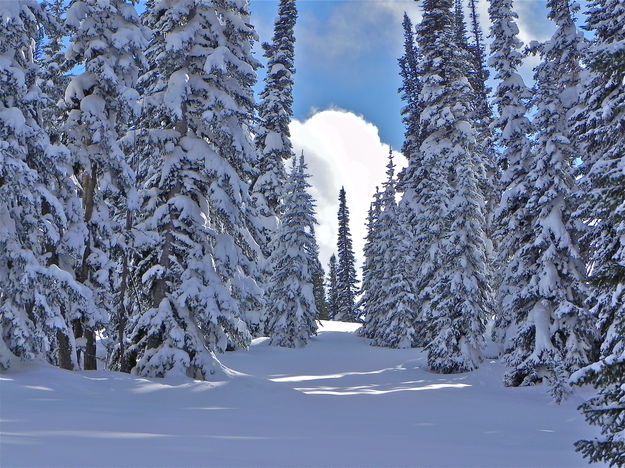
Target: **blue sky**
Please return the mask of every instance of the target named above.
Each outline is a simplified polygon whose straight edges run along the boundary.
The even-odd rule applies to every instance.
[[[397,62],[401,50],[402,30],[396,30],[398,13],[393,14],[393,10],[381,8],[370,0],[355,1],[299,0],[298,5],[299,18],[296,30],[296,65],[297,71],[294,92],[294,117],[300,120],[310,117],[315,111],[338,107],[364,116],[379,128],[382,140],[400,148],[403,138],[403,132],[399,112],[402,105],[396,90],[400,85]],[[272,33],[272,26],[277,8],[277,0],[251,0],[251,6],[254,21],[262,41],[269,41]],[[395,1],[396,6],[405,3],[408,9],[416,10],[413,1]]]
[[[416,25],[420,19],[420,4],[412,0],[297,0],[298,16],[295,47],[296,69],[294,95],[294,120],[291,126],[295,151],[304,150],[309,162],[314,195],[318,202],[317,215],[320,225],[317,234],[320,245],[322,263],[326,263],[336,244],[336,197],[341,186],[345,186],[352,215],[351,227],[357,257],[360,262],[366,232],[364,226],[367,210],[376,186],[384,180],[385,164],[390,145],[395,149],[401,148],[404,130],[401,120],[400,110],[402,105],[397,92],[400,82],[397,60],[403,51],[403,32],[401,23],[405,10]],[[515,6],[519,14],[520,39],[527,43],[531,40],[547,40],[554,28],[547,17],[545,0],[515,0]],[[271,41],[278,0],[251,0],[252,21],[262,41]],[[478,6],[485,36],[489,29],[486,0],[479,0]],[[531,70],[537,59],[530,59],[522,71],[529,85],[531,81]],[[406,162],[398,153],[396,160],[400,166]],[[259,90],[262,86],[263,71],[259,70]]]
[[[336,107],[362,115],[379,128],[381,139],[399,149],[403,140],[403,129],[400,116],[401,102],[397,92],[400,82],[397,60],[402,52],[403,32],[400,25],[403,12],[407,11],[415,23],[419,21],[419,3],[412,0],[299,0],[297,4],[299,15],[296,31],[296,66],[297,70],[294,94],[294,117],[301,120],[311,116],[315,111]],[[551,31],[551,24],[546,18],[545,1],[535,0],[517,0],[516,5],[521,17],[521,37],[526,40],[533,39],[546,39]],[[253,20],[262,41],[270,41],[278,0],[251,0]],[[479,3],[486,34],[488,26],[486,16],[487,2],[483,0]],[[529,80],[531,66],[526,71]]]

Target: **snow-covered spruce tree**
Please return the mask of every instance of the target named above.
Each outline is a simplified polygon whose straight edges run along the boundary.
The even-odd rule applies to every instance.
[[[489,64],[493,70],[498,84],[495,93],[494,104],[497,108],[498,118],[494,121],[495,139],[496,145],[501,149],[500,164],[502,171],[501,185],[503,190],[500,203],[495,214],[495,237],[499,239],[497,264],[499,266],[495,279],[498,306],[493,329],[493,338],[496,343],[504,344],[515,310],[514,300],[524,281],[524,272],[520,267],[518,253],[522,246],[529,244],[532,234],[531,217],[526,208],[529,196],[527,175],[532,165],[531,143],[532,125],[526,116],[528,103],[531,94],[518,71],[524,57],[522,50],[523,44],[518,38],[519,29],[516,23],[517,15],[513,8],[513,0],[491,0],[489,7],[492,43]]]
[[[96,369],[95,332],[103,327],[113,313],[113,302],[117,265],[112,251],[122,247],[118,242],[121,228],[115,220],[115,210],[125,205],[128,193],[134,183],[134,177],[127,162],[127,156],[120,147],[119,140],[126,133],[129,121],[139,113],[138,94],[135,88],[140,66],[143,60],[142,51],[145,45],[145,34],[141,27],[133,4],[125,0],[112,0],[103,4],[95,0],[73,0],[67,12],[66,24],[71,31],[66,57],[70,65],[81,67],[82,71],[73,76],[65,92],[66,118],[61,129],[67,140],[67,145],[74,158],[76,177],[80,184],[86,234],[85,247],[81,264],[76,271],[76,279],[89,287],[95,294],[97,311],[72,322],[76,337],[84,341],[84,369]]]
[[[306,346],[311,336],[316,335],[318,312],[316,308],[313,290],[313,274],[316,266],[314,228],[316,223],[312,198],[307,191],[310,186],[307,181],[306,165],[302,154],[299,164],[294,161],[283,203],[280,229],[272,244],[272,254],[270,258],[272,273],[267,301],[269,320],[266,327],[272,345],[292,348]]]
[[[486,260],[486,237],[484,233],[483,200],[476,175],[481,173],[481,152],[475,143],[475,132],[468,118],[472,115],[472,90],[463,71],[465,67],[462,62],[466,55],[457,50],[454,38],[454,19],[451,0],[438,1],[424,0],[423,20],[416,31],[423,59],[422,94],[424,98],[421,116],[424,138],[420,150],[420,165],[415,174],[419,185],[410,189],[416,252],[421,258],[416,280],[416,288],[428,326],[428,365],[433,371],[445,373],[470,371],[480,364],[485,319],[492,311],[491,306],[488,264]]]
[[[402,147],[402,154],[409,160],[413,155],[418,154],[418,150],[420,145],[420,124],[419,120],[420,116],[419,96],[421,87],[419,76],[419,70],[420,54],[415,42],[415,34],[413,24],[405,12],[402,24],[404,35],[404,54],[398,60],[402,82],[402,86],[398,90],[404,105],[403,106],[401,112],[405,129],[404,134],[404,141]],[[401,181],[410,178],[409,170],[412,166],[410,165],[398,175],[399,182],[398,187],[401,191]]]
[[[265,255],[270,256],[269,245],[277,229],[277,215],[287,178],[283,162],[293,156],[289,127],[292,111],[293,98],[292,96],[294,68],[294,48],[295,40],[294,29],[297,18],[296,0],[280,0],[278,15],[275,22],[272,44],[264,44],[265,56],[268,60],[264,88],[260,95],[259,114],[260,123],[256,131],[256,145],[259,157],[259,173],[252,187],[252,195],[260,214],[264,220],[260,240]]]
[[[64,115],[63,108],[63,99],[65,90],[69,81],[68,72],[68,63],[65,59],[64,41],[66,37],[66,29],[64,25],[65,14],[67,9],[67,2],[63,0],[51,0],[50,2],[42,4],[54,20],[47,27],[45,31],[45,42],[42,48],[41,67],[40,77],[41,81],[40,86],[47,99],[42,109],[42,120],[51,141],[55,144],[60,138],[60,128],[62,124]]]
[[[363,251],[364,257],[364,261],[362,269],[362,280],[358,307],[362,309],[364,322],[362,327],[358,329],[358,335],[368,338],[373,338],[379,317],[377,303],[379,288],[379,284],[381,280],[380,276],[383,271],[382,254],[378,240],[378,236],[377,221],[381,210],[380,193],[377,186],[376,190],[368,212],[367,223],[367,234],[365,240],[365,245]]]
[[[475,77],[470,82],[476,97],[476,108],[475,110],[478,122],[482,127],[479,131],[484,131],[488,137],[490,133],[488,125],[492,119],[492,112],[488,100],[488,96],[490,91],[487,85],[489,74],[485,58],[486,54],[481,27],[477,10],[477,0],[468,0],[471,25],[470,29],[472,38],[471,49],[473,61],[473,68],[475,72]]]
[[[489,101],[490,88],[488,86],[489,73],[486,63],[486,54],[482,32],[477,9],[476,0],[469,0],[470,28],[472,41],[469,48],[473,74],[468,78],[474,93],[474,113],[473,124],[478,134],[477,138],[480,149],[483,153],[482,157],[484,172],[479,181],[485,200],[484,215],[486,219],[486,230],[490,243],[489,261],[496,265],[496,256],[495,252],[498,248],[499,239],[494,235],[495,227],[494,219],[501,197],[501,173],[498,164],[498,158],[493,139],[492,130],[494,116]]]
[[[315,303],[318,314],[318,318],[321,320],[328,320],[328,305],[326,300],[325,279],[325,272],[319,258],[319,247],[315,236],[315,243],[313,249],[314,267],[312,272],[313,292],[315,300]]]
[[[219,274],[224,282],[230,282],[232,294],[238,305],[242,317],[253,336],[259,336],[262,332],[262,312],[265,308],[263,301],[265,275],[261,270],[263,253],[259,243],[259,234],[262,230],[262,220],[249,194],[252,181],[257,174],[258,158],[251,131],[255,124],[256,105],[253,87],[256,82],[256,69],[262,65],[253,56],[253,44],[258,38],[250,20],[249,0],[213,0],[217,16],[222,24],[225,42],[218,38],[215,55],[207,60],[207,65],[211,67],[212,99],[212,105],[208,140],[218,153],[234,168],[243,184],[242,185],[225,174],[211,186],[211,216],[219,233],[214,251]],[[239,340],[235,338],[232,343],[236,346]],[[241,346],[248,347],[245,340]],[[227,55],[222,60],[221,53]]]
[[[582,158],[589,167],[583,188],[587,189],[584,202],[579,211],[583,219],[593,221],[585,240],[590,246],[592,268],[590,278],[594,306],[592,315],[599,319],[602,360],[578,371],[571,380],[579,384],[592,384],[599,392],[580,407],[589,423],[599,427],[601,435],[592,440],[583,440],[576,443],[576,449],[592,462],[603,462],[615,466],[625,466],[625,196],[624,191],[625,181],[625,91],[623,84],[625,77],[625,9],[620,1],[613,0],[595,0],[590,4],[586,27],[595,34],[585,58],[590,71],[582,96],[582,102],[585,107],[584,120],[575,128],[582,145]]]
[[[625,75],[625,10],[619,1],[593,1],[590,6],[587,19],[587,28],[595,35],[585,56],[585,61],[589,70],[588,78],[584,84],[580,104],[581,110],[575,132],[581,148],[580,155],[587,169],[586,174],[581,183],[582,201],[575,216],[589,226],[582,240],[585,247],[590,253],[590,281],[592,288],[593,315],[598,321],[601,357],[606,357],[613,353],[618,334],[613,331],[617,318],[625,316],[625,243],[622,235],[625,224],[625,198],[624,194],[625,178],[625,153],[625,91],[622,86]]]
[[[577,384],[591,384],[598,390],[598,394],[594,396],[580,406],[588,423],[600,427],[601,435],[591,440],[581,440],[575,443],[576,450],[593,463],[600,462],[619,467],[625,466],[625,351],[619,354],[615,353],[573,374],[572,381]],[[614,330],[619,333],[621,337],[625,335],[625,322],[621,321],[618,328]]]
[[[338,252],[337,277],[338,311],[333,320],[352,322],[358,321],[358,312],[355,306],[355,297],[357,289],[357,281],[355,267],[355,260],[349,223],[349,210],[347,206],[345,189],[342,187],[339,193],[339,200],[338,223],[339,229],[337,247]]]
[[[93,308],[90,292],[74,280],[73,275],[63,269],[80,253],[81,241],[73,236],[72,226],[81,207],[70,204],[77,199],[71,178],[71,160],[66,148],[50,144],[48,136],[41,126],[41,105],[46,99],[37,84],[38,68],[33,59],[33,44],[40,31],[51,19],[37,1],[7,1],[0,5],[0,292],[0,367],[7,368],[18,359],[48,358],[62,368],[71,369],[76,367],[75,341],[69,322],[73,318],[89,315]]]
[[[555,400],[560,402],[569,392],[568,379],[571,373],[588,362],[588,352],[594,339],[589,313],[584,306],[586,292],[583,283],[585,276],[585,265],[580,255],[575,232],[571,222],[572,206],[575,184],[571,166],[580,153],[571,139],[568,114],[574,103],[579,76],[578,36],[568,0],[551,0],[547,3],[550,19],[554,21],[557,29],[551,39],[538,47],[543,60],[535,69],[536,92],[535,96],[536,114],[534,122],[537,132],[532,164],[526,177],[528,196],[526,205],[519,214],[519,219],[530,218],[531,234],[519,247],[511,262],[515,268],[505,304],[510,309],[515,332],[504,348],[504,359],[508,367],[503,382],[509,386],[530,385],[546,381]]]
[[[337,267],[336,256],[333,254],[330,258],[328,268],[328,275],[326,285],[327,293],[328,315],[328,320],[333,320],[338,312],[338,300],[337,277]]]
[[[455,22],[455,42],[458,47],[458,53],[462,53],[459,63],[471,86],[471,106],[472,112],[470,120],[477,133],[477,142],[476,150],[482,151],[480,171],[477,175],[481,190],[485,198],[485,205],[483,212],[487,223],[486,227],[489,243],[492,241],[492,220],[494,210],[498,204],[500,195],[498,188],[499,176],[496,166],[496,161],[491,132],[492,113],[488,101],[488,88],[486,82],[488,78],[488,73],[484,61],[484,54],[481,29],[473,0],[469,1],[471,17],[471,35],[473,42],[469,41],[464,14],[464,0],[455,0],[454,18]],[[492,261],[492,247],[488,245],[489,261]]]
[[[224,351],[229,344],[245,347],[251,337],[241,317],[247,300],[258,301],[261,293],[254,279],[254,243],[247,227],[256,221],[251,217],[249,187],[245,180],[253,174],[254,150],[248,129],[254,103],[251,91],[256,63],[250,54],[254,33],[248,21],[246,1],[213,2],[160,0],[150,3],[144,21],[155,33],[146,53],[149,71],[140,79],[145,92],[141,131],[154,159],[145,177],[142,206],[137,225],[144,243],[137,245],[143,256],[138,268],[143,286],[148,291],[149,305],[129,319],[126,359],[133,373],[148,376],[162,376],[175,373],[206,380],[220,368],[212,351]]]
[[[396,193],[395,168],[391,149],[389,153],[389,161],[387,165],[387,180],[384,185],[384,191],[380,201],[382,210],[377,216],[376,225],[376,241],[380,256],[380,263],[375,285],[374,301],[376,310],[374,323],[367,322],[373,329],[372,345],[396,348],[409,348],[414,346],[418,340],[416,326],[418,322],[418,309],[412,283],[412,279],[408,273],[406,252],[410,250],[409,237],[401,231],[405,228],[399,219],[395,197]]]

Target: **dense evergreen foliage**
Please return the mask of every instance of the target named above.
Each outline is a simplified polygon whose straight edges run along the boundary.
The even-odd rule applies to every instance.
[[[295,158],[287,187],[282,212],[280,229],[272,244],[272,254],[270,258],[272,274],[267,301],[269,312],[269,317],[266,329],[270,339],[270,344],[285,347],[300,347],[306,344],[311,336],[316,335],[318,314],[314,292],[314,276],[318,267],[317,249],[314,234],[315,219],[314,212],[314,203],[308,191],[307,168],[302,154],[298,164]]]
[[[259,170],[252,187],[253,198],[263,222],[261,229],[260,243],[266,256],[270,255],[269,245],[277,228],[277,217],[287,180],[284,162],[293,156],[292,145],[290,139],[289,123],[292,116],[293,99],[292,94],[294,69],[294,46],[295,42],[294,29],[297,17],[296,0],[280,0],[278,14],[274,27],[272,44],[262,44],[268,61],[264,87],[260,95],[260,103],[258,109],[260,123],[256,131],[256,144],[259,160]]]
[[[534,121],[537,133],[530,166],[526,178],[527,201],[521,209],[529,222],[530,232],[512,259],[518,266],[517,287],[509,299],[515,332],[504,348],[504,359],[509,367],[505,379],[506,385],[529,385],[545,380],[550,384],[555,399],[559,401],[568,391],[568,378],[572,372],[589,361],[589,352],[593,337],[590,318],[585,307],[586,292],[584,287],[585,269],[571,217],[574,207],[575,183],[572,166],[579,153],[571,136],[568,116],[576,98],[575,92],[579,79],[578,38],[568,2],[564,0],[548,1],[551,17],[558,27],[551,39],[538,47],[543,60],[535,70],[536,86],[535,102],[536,114]]]
[[[350,224],[349,209],[347,205],[346,194],[345,189],[342,187],[339,193],[338,230],[338,236],[337,247],[338,257],[336,274],[337,278],[337,312],[333,317],[334,320],[350,321],[358,321],[358,313],[355,302],[355,297],[357,290],[357,282],[355,266],[355,258],[352,243]]]
[[[403,53],[399,61],[406,168],[397,175],[391,150],[383,189],[375,193],[368,212],[361,289],[358,284],[345,188],[339,194],[337,255],[331,255],[326,279],[316,235],[315,207],[304,157],[294,157],[289,128],[293,113],[296,0],[280,0],[271,43],[263,45],[268,67],[258,104],[253,90],[259,65],[252,50],[257,39],[246,0],[148,0],[141,18],[130,0],[53,0],[45,4],[32,0],[6,0],[0,7],[0,366],[4,370],[28,360],[42,360],[68,370],[97,369],[97,344],[111,369],[155,378],[175,374],[204,380],[223,370],[215,353],[248,347],[252,337],[267,336],[273,346],[304,347],[316,333],[319,318],[363,323],[358,333],[377,346],[425,349],[429,370],[442,373],[469,372],[480,365],[486,340],[493,339],[507,368],[503,382],[510,387],[546,383],[555,401],[565,399],[575,385],[592,384],[598,392],[579,407],[589,423],[601,429],[596,439],[579,441],[575,448],[591,461],[624,466],[625,368],[625,8],[621,0],[590,0],[584,38],[575,23],[576,5],[568,0],[547,0],[548,17],[556,27],[551,39],[523,48],[513,0],[489,0],[491,51],[487,61],[476,0],[423,0],[423,20],[415,27],[407,14],[402,21]],[[531,92],[520,73],[528,50],[539,56]],[[488,80],[492,71],[495,87],[491,102]],[[284,163],[291,158],[294,167],[288,175]],[[484,336],[491,320],[493,337]]]
[[[593,440],[578,441],[575,448],[592,462],[603,462],[615,466],[625,466],[625,231],[625,91],[623,84],[625,77],[625,9],[621,1],[609,0],[596,0],[590,3],[587,19],[587,28],[594,33],[594,38],[585,54],[584,60],[590,72],[583,83],[579,113],[577,119],[576,134],[580,142],[582,158],[588,168],[581,184],[583,200],[577,214],[580,219],[593,221],[586,229],[583,240],[590,257],[590,284],[592,288],[592,318],[598,321],[600,361],[577,372],[573,380],[579,384],[590,383],[598,390],[597,394],[580,407],[588,422],[600,428],[601,434]]]

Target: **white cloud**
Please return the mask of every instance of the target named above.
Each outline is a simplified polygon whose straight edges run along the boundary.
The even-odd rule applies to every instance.
[[[337,230],[338,192],[343,185],[347,194],[347,201],[350,212],[350,225],[358,266],[362,264],[362,252],[366,230],[365,224],[367,213],[376,185],[380,186],[384,180],[389,146],[381,141],[377,127],[360,116],[337,108],[316,113],[305,121],[293,120],[290,126],[292,143],[297,154],[304,151],[311,175],[312,193],[317,201],[317,218],[319,222],[317,237],[320,247],[321,262],[326,268],[330,255],[336,251]],[[406,160],[400,153],[396,153],[395,161],[401,168],[406,164]]]

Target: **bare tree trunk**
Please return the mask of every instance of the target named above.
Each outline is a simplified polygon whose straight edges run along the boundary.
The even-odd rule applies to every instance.
[[[125,357],[125,329],[128,317],[128,312],[126,306],[127,302],[126,302],[130,279],[129,276],[129,255],[127,246],[126,244],[122,256],[122,269],[120,291],[120,299],[118,307],[117,331],[118,351],[120,368],[123,372],[126,367],[124,363]],[[125,231],[127,235],[131,231],[133,220],[132,212],[127,208],[126,215]]]
[[[91,220],[93,214],[95,190],[97,177],[97,169],[93,165],[90,172],[85,172],[82,178],[83,194],[83,205],[85,212],[85,221],[88,225]],[[86,340],[86,346],[84,360],[84,370],[97,370],[95,331],[83,323],[81,327],[82,335]],[[84,284],[88,281],[89,273],[88,259],[91,252],[91,240],[92,238],[89,226],[87,226],[89,234],[83,257],[82,263],[77,274],[78,281]]]
[[[84,360],[84,370],[97,370],[96,347],[96,335],[93,329],[85,328],[84,332],[86,340],[86,344]]]
[[[58,363],[59,367],[65,369],[70,370],[74,370],[73,363],[71,357],[71,348],[69,339],[62,331],[57,331],[56,335],[58,348]]]

